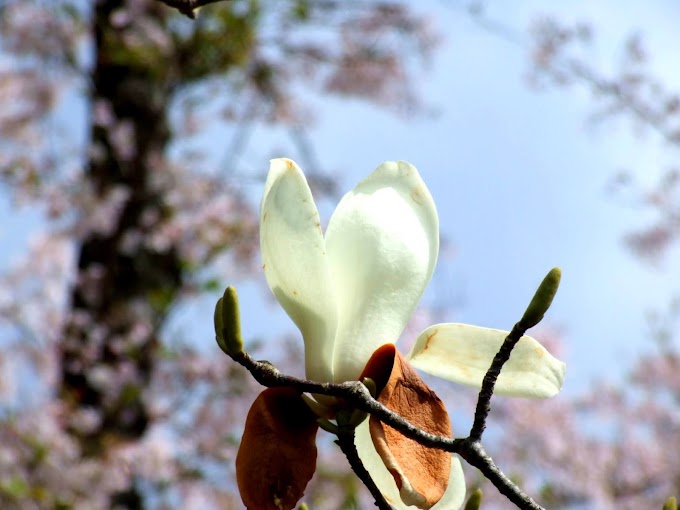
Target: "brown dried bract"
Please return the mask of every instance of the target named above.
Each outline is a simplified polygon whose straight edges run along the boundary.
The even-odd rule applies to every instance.
[[[315,416],[306,405],[296,390],[292,388],[267,388],[259,395],[249,410],[244,432],[236,459],[236,469],[237,481],[242,500],[249,510],[291,510],[303,495],[307,484],[315,471],[317,452],[315,440],[318,427]]]
[[[375,447],[394,479],[404,503],[426,509],[430,508],[440,500],[446,490],[450,473],[451,457],[449,453],[423,446],[371,416],[370,421],[370,432]],[[379,392],[378,400],[414,425],[430,433],[451,437],[452,432],[449,418],[444,405],[434,392],[428,388],[408,362],[396,349],[394,345],[388,343],[375,351],[365,368],[362,377],[370,377],[375,381]]]

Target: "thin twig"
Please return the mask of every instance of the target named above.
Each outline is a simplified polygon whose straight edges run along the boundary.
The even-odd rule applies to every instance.
[[[479,441],[485,429],[488,416],[490,409],[490,402],[496,382],[503,366],[508,360],[514,348],[517,343],[525,333],[527,329],[520,320],[514,327],[505,339],[501,347],[495,356],[490,367],[485,374],[479,394],[474,417],[474,421],[469,436],[472,441]]]
[[[513,483],[495,464],[492,459],[485,451],[480,441],[473,441],[468,439],[464,442],[465,446],[459,453],[469,464],[475,467],[482,472],[487,479],[505,496],[520,509],[525,510],[544,510],[541,506],[534,502],[532,498]]]
[[[340,448],[347,458],[352,469],[359,479],[365,484],[375,501],[376,506],[381,510],[393,510],[392,506],[387,502],[363,464],[357,452],[354,440],[355,438],[355,428],[341,428],[337,435],[338,439],[335,442]]]

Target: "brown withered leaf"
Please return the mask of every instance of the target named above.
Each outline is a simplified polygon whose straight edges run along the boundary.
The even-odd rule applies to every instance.
[[[236,459],[236,471],[238,487],[243,501],[248,510],[291,510],[303,495],[307,484],[315,472],[317,452],[315,440],[318,427],[315,416],[301,398],[298,392],[292,388],[267,388],[259,395],[249,410],[243,435]]]
[[[447,487],[451,463],[451,454],[443,451],[423,446],[371,416],[369,425],[374,446],[394,479],[404,503],[427,509],[431,507],[441,499]],[[378,400],[414,425],[430,433],[451,437],[452,431],[448,414],[443,403],[437,396],[421,379],[405,358],[398,352],[393,344],[387,344],[376,350],[367,364],[361,377],[369,377],[375,381],[378,389]]]

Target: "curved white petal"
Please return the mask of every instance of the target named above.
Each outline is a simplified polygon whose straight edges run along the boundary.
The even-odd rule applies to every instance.
[[[355,434],[355,443],[360,459],[385,498],[396,510],[413,509],[417,507],[407,505],[402,501],[394,479],[385,466],[382,460],[374,448],[369,429],[369,420],[367,419],[357,427]],[[431,510],[456,510],[462,506],[465,496],[466,487],[462,467],[460,461],[456,455],[452,455],[451,469],[447,488],[441,500],[433,506]]]
[[[326,244],[329,257],[338,309],[338,327],[336,335],[334,362],[334,377],[336,381],[356,379],[373,352],[380,346],[397,340],[431,277],[437,259],[439,244],[438,219],[436,209],[431,196],[415,167],[405,162],[385,162],[342,199],[331,219],[326,234]]]
[[[308,378],[323,381],[331,381],[333,377],[333,344],[336,327],[336,309],[330,272],[318,212],[305,178],[299,167],[292,160],[282,158],[272,160],[260,211],[260,245],[266,279],[276,298],[301,331],[305,344],[306,373]]]
[[[430,374],[452,381],[476,387],[480,387],[485,374],[508,333],[504,331],[462,324],[445,324],[432,325],[421,333],[411,351],[407,357],[413,366]],[[554,395],[561,389],[565,372],[566,365],[552,356],[545,348],[532,338],[524,335],[513,350],[509,360],[504,365],[493,392],[503,395],[532,398],[546,398]]]

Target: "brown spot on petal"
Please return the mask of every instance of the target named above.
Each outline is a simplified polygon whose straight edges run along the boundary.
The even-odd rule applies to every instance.
[[[426,509],[430,508],[440,500],[446,489],[450,473],[451,455],[443,451],[424,447],[371,416],[370,421],[370,432],[375,447],[394,479],[404,503]],[[452,432],[448,415],[442,402],[437,396],[421,379],[405,358],[390,344],[375,351],[365,368],[362,377],[372,377],[380,391],[378,400],[416,426],[431,433],[451,437]]]
[[[314,473],[317,453],[315,439],[318,428],[316,417],[306,405],[297,391],[292,388],[268,388],[259,395],[249,410],[243,435],[236,459],[236,469],[237,481],[242,500],[248,510],[291,510],[303,495],[307,484]]]
[[[438,333],[438,330],[434,330],[431,334],[428,335],[425,344],[425,348],[424,346],[423,352],[427,351],[429,349],[431,342]]]
[[[422,205],[424,201],[424,197],[421,189],[419,188],[415,188],[411,191],[410,195],[412,200],[416,203],[420,205]]]

